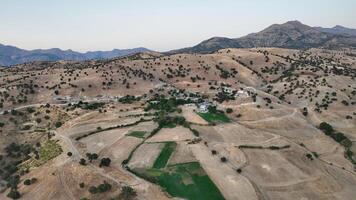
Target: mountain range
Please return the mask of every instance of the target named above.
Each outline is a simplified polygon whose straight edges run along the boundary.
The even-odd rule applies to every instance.
[[[22,49],[12,46],[8,46],[0,44],[0,66],[7,66],[19,64],[34,61],[48,61],[69,60],[80,61],[87,60],[108,59],[116,57],[126,56],[132,54],[143,52],[152,51],[142,47],[138,48],[128,49],[115,49],[111,51],[91,51],[84,53],[82,53],[70,50],[63,50],[56,48],[48,49],[26,50]]]
[[[290,21],[283,24],[274,24],[259,32],[250,34],[239,38],[214,37],[197,44],[196,46],[165,52],[165,54],[188,53],[209,53],[226,48],[242,48],[265,47],[274,47],[298,49],[321,48],[356,48],[356,29],[351,29],[338,25],[332,28],[313,27],[303,24],[298,21]],[[77,61],[99,59],[107,59],[124,56],[141,52],[147,52],[151,50],[145,48],[123,49],[115,49],[111,51],[97,51],[81,53],[70,50],[63,50],[56,48],[44,50],[40,49],[36,50],[26,50],[11,46],[7,46],[0,44],[0,66],[6,66],[19,64],[34,61],[47,61],[70,60]]]
[[[257,33],[253,33],[243,37],[237,38],[214,37],[204,41],[195,46],[171,51],[167,54],[184,53],[208,53],[225,48],[242,48],[265,47],[275,47],[299,49],[320,48],[325,48],[356,47],[356,29],[347,28],[340,26],[336,26],[332,28],[311,27],[298,21],[290,21],[283,24],[274,24]]]

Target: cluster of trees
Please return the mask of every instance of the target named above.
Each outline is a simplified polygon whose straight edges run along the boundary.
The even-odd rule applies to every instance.
[[[109,167],[111,163],[111,159],[107,157],[105,157],[100,160],[99,168],[100,167]],[[97,160],[99,156],[95,153],[86,153],[87,159],[88,157],[89,162],[92,162],[93,160]],[[83,158],[81,158],[79,162],[79,164],[84,165],[86,165],[87,164],[85,159]],[[73,154],[70,152],[68,152],[67,156],[71,156]]]
[[[105,104],[106,103],[98,102],[94,102],[92,103],[79,101],[77,104],[73,104],[71,105],[74,109],[76,108],[80,108],[86,110],[96,110],[103,107]]]
[[[140,101],[141,99],[141,97],[137,97],[129,95],[127,95],[123,97],[118,100],[120,103],[126,104],[130,104],[136,101]]]
[[[89,192],[93,194],[102,193],[106,192],[112,189],[112,185],[108,183],[105,180],[103,183],[98,185],[99,186],[93,186],[89,187]]]
[[[29,185],[33,184],[37,182],[37,178],[30,178],[32,179],[27,179],[23,182],[24,184],[25,185]]]
[[[136,197],[137,195],[136,191],[131,187],[129,186],[123,186],[121,190],[120,196],[119,194],[120,199],[126,200],[130,200]]]
[[[352,163],[356,165],[356,159],[355,161],[353,157],[354,153],[351,149],[352,145],[352,141],[343,134],[343,133],[335,131],[331,125],[326,122],[322,122],[319,126],[319,129],[323,131],[325,134],[326,135],[332,138],[332,139],[340,144],[345,147],[345,157],[351,161]]]

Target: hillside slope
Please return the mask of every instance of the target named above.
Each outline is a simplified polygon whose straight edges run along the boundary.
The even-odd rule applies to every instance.
[[[197,45],[192,47],[170,51],[168,54],[181,53],[207,53],[226,48],[243,48],[266,47],[274,47],[298,49],[321,48],[334,48],[349,47],[353,48],[356,47],[356,36],[349,34],[345,34],[346,29],[342,29],[338,28],[339,31],[326,31],[328,30],[308,26],[298,21],[290,21],[283,24],[274,24],[257,33],[253,33],[243,37],[234,39],[221,37],[215,37],[204,41]],[[349,32],[353,29],[348,29]]]

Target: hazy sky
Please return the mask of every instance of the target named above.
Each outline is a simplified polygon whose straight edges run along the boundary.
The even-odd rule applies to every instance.
[[[46,48],[58,47],[64,49],[71,49],[79,51],[96,50],[110,50],[114,48],[131,48],[143,46],[155,50],[162,51],[195,45],[201,41],[214,36],[239,37],[252,32],[257,32],[274,23],[283,23],[290,20],[297,20],[312,26],[317,26],[331,27],[337,24],[349,27],[356,28],[356,0],[225,0],[0,0],[0,43],[27,49]]]

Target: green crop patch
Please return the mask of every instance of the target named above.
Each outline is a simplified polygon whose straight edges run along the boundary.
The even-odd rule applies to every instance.
[[[190,200],[223,200],[224,198],[218,189],[205,172],[197,161],[191,163],[187,163],[172,165],[162,169],[147,169],[144,171],[140,171],[139,175],[149,180],[158,184],[168,192],[171,196],[176,197],[182,198]]]
[[[224,123],[230,122],[230,119],[223,113],[216,113],[218,112],[214,113],[209,112],[207,113],[198,113],[199,115],[200,116],[205,120],[210,123],[219,122],[226,122]]]
[[[167,142],[163,148],[160,154],[155,161],[153,165],[153,168],[160,169],[165,167],[171,155],[174,151],[176,148],[177,144],[174,142]]]
[[[140,138],[145,138],[146,132],[144,131],[132,131],[134,132],[130,132],[130,133],[126,135],[129,136]]]

